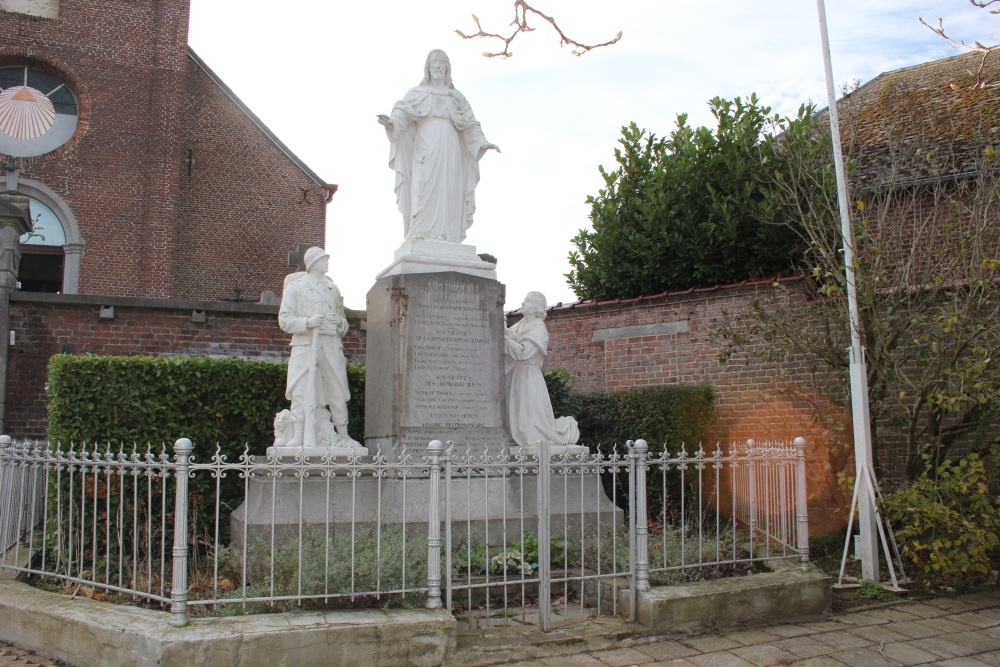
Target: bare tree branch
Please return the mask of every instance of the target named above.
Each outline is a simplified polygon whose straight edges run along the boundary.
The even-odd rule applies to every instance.
[[[611,45],[617,43],[622,37],[621,31],[612,39],[602,43],[589,45],[581,43],[567,36],[559,26],[554,18],[543,13],[530,5],[524,0],[514,0],[514,20],[509,24],[515,28],[509,36],[488,32],[483,29],[477,16],[473,13],[472,17],[477,29],[476,33],[468,34],[456,28],[455,32],[464,39],[483,38],[500,40],[504,45],[502,50],[494,52],[483,52],[483,56],[490,58],[496,57],[509,58],[514,54],[510,51],[510,45],[517,36],[522,33],[532,32],[536,29],[528,25],[528,14],[534,14],[550,24],[560,37],[560,46],[565,45],[575,47],[571,52],[574,56],[580,56],[593,49]],[[987,0],[991,2],[996,0]]]
[[[921,17],[917,17],[919,21],[929,29],[942,38],[948,41],[956,48],[962,48],[972,51],[980,52],[982,56],[977,70],[969,73],[976,77],[976,81],[972,88],[982,88],[1000,86],[1000,81],[988,82],[984,80],[984,75],[987,59],[993,52],[1000,52],[1000,45],[989,47],[977,40],[971,45],[962,40],[957,41],[945,33],[942,17],[938,17],[936,27],[930,24]],[[971,4],[984,9],[1000,1],[1000,0],[969,0]],[[990,9],[989,14],[1000,15],[1000,9]]]

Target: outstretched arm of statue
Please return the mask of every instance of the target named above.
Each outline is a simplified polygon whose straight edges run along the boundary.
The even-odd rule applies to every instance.
[[[490,150],[495,150],[498,154],[502,152],[499,147],[495,144],[487,142],[481,147],[483,152]]]

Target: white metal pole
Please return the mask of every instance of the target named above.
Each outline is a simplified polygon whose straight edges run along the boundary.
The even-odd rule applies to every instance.
[[[838,115],[824,0],[817,1],[828,98],[831,135],[838,189],[851,337],[850,360],[850,377],[856,469],[855,484],[866,484],[873,464],[866,364],[862,346],[854,267],[854,239],[850,216],[850,206],[847,182],[844,168]],[[861,543],[859,547],[863,579],[879,580],[878,546],[875,538],[875,511],[868,494],[862,492],[858,508]]]

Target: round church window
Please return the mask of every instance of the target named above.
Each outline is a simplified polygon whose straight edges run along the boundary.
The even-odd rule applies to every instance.
[[[76,131],[78,119],[78,107],[76,99],[66,84],[57,77],[28,66],[0,67],[0,153],[12,157],[32,157],[51,152],[71,139]]]

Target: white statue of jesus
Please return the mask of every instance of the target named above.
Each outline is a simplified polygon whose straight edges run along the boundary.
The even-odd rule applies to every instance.
[[[396,172],[395,187],[398,208],[404,218],[404,240],[425,239],[461,243],[465,238],[476,208],[475,191],[480,175],[478,162],[488,150],[501,150],[487,140],[466,99],[452,84],[450,61],[443,51],[436,49],[427,54],[423,81],[395,104],[390,115],[377,115],[392,145],[389,166]]]

